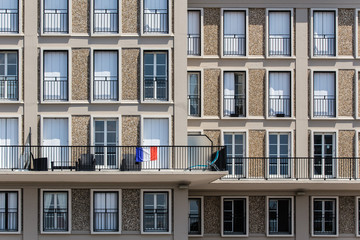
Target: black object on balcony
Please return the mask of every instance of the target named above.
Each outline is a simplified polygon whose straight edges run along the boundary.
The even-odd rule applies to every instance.
[[[77,171],[95,171],[96,162],[94,156],[94,154],[81,154],[80,158],[79,158],[77,163],[75,164],[77,165],[76,168]]]
[[[47,165],[48,159],[46,158],[38,158],[34,159],[34,166],[33,170],[36,171],[48,171],[48,167]]]

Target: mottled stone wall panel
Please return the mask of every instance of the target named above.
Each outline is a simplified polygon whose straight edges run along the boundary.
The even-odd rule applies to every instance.
[[[140,207],[141,209],[140,202],[140,190],[136,189],[123,189],[122,192],[122,230],[125,231],[140,231]]]
[[[212,141],[214,146],[220,146],[221,132],[222,131],[216,130],[204,130],[204,134],[208,137],[209,137],[211,141]]]
[[[220,24],[221,24],[220,17],[220,8],[204,8],[204,55],[219,55]]]
[[[72,199],[72,230],[75,231],[90,231],[90,190],[88,189],[72,189],[71,193]]]
[[[354,24],[355,14],[354,9],[340,9],[342,8],[338,9],[338,35],[339,37],[338,42],[339,46],[338,47],[338,51],[339,55],[353,55],[354,53]]]
[[[140,7],[141,5],[140,0],[122,0],[122,32],[125,33],[140,33],[140,18],[141,14],[140,11]]]
[[[140,49],[123,49],[122,52],[122,99],[125,100],[139,100],[140,92]]]
[[[355,220],[354,222],[355,216],[355,201],[354,197],[350,196],[343,196],[339,197],[339,233],[342,234],[353,234],[355,230]]]
[[[255,233],[265,234],[265,197],[263,196],[250,196],[249,199],[249,230],[250,234]]]
[[[140,145],[140,116],[122,116],[122,145],[125,146],[136,146]]]
[[[221,228],[221,212],[220,214],[221,208],[221,198],[219,197],[204,197],[204,233],[207,234],[220,234]]]
[[[249,11],[249,55],[264,55],[265,43],[265,30],[266,18],[265,9],[259,8],[250,8]]]
[[[265,79],[266,71],[262,69],[257,69],[255,70],[249,70],[249,82],[248,80],[249,88],[249,116],[264,116],[265,110],[264,104],[265,88]]]
[[[72,0],[72,32],[77,33],[89,33],[90,27],[90,15],[89,17],[90,11],[90,1],[92,0]]]
[[[89,100],[90,96],[90,60],[90,49],[73,49],[72,52],[72,100],[81,100],[85,101]]]
[[[354,157],[355,155],[354,143],[355,139],[355,131],[347,130],[342,130],[338,132],[339,136],[338,137],[339,146],[338,147],[340,160],[339,158],[338,163],[338,174],[340,178],[352,178],[356,176],[353,176],[354,163],[351,159],[347,159],[350,157]]]
[[[358,56],[360,56],[360,41],[358,41]],[[357,25],[358,23],[358,29],[360,29],[360,17],[358,19]],[[357,36],[359,40],[360,38],[360,31],[358,31]],[[360,10],[358,13],[359,15],[360,16]]]
[[[354,91],[355,81],[354,83],[355,71],[353,70],[341,70],[339,71],[338,82],[339,103],[338,106],[339,116],[346,116],[351,117],[355,116],[354,111],[354,107],[355,103],[354,98]]]
[[[204,72],[204,115],[207,116],[219,116],[220,112],[220,90],[219,92],[220,86],[220,76],[221,72],[220,69],[205,69]]]
[[[72,126],[71,124],[72,132],[72,145],[77,146],[86,146],[90,145],[90,116],[72,116]]]
[[[265,138],[266,132],[262,130],[250,130],[249,133],[249,157],[253,157],[255,158],[251,160],[249,164],[249,175],[252,177],[265,177],[265,161],[262,157],[266,156],[265,155]]]

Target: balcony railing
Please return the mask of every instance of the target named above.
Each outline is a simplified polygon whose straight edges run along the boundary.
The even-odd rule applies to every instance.
[[[200,55],[201,48],[200,39],[200,35],[198,34],[188,34],[188,50],[187,54],[189,55],[198,56]]]
[[[144,100],[160,100],[164,101],[168,100],[168,81],[167,77],[144,77]]]
[[[53,9],[49,10],[45,9],[44,11],[43,20],[44,21],[43,26],[43,32],[46,33],[68,33],[68,13],[67,9]]]
[[[0,32],[3,33],[18,33],[19,18],[18,13],[18,9],[0,9]]]
[[[118,221],[119,217],[118,213],[118,209],[95,209],[94,212],[94,231],[99,232],[107,232],[118,231],[119,226],[118,225]]]
[[[93,88],[94,100],[111,100],[115,101],[118,100],[118,77],[116,76],[103,77],[99,76],[95,76],[94,79]]]
[[[94,17],[93,28],[94,33],[118,33],[118,10],[116,9],[95,9],[94,13]]]
[[[245,56],[246,54],[246,39],[244,35],[232,34],[225,34],[223,38],[223,55],[228,56]]]
[[[313,113],[314,117],[335,117],[336,115],[336,100],[334,96],[326,95],[315,95],[314,98]]]
[[[189,221],[189,231],[188,233],[192,235],[197,235],[201,234],[201,216],[198,214],[189,214],[189,218],[188,223]]]
[[[18,231],[18,208],[2,208],[4,207],[0,208],[0,217],[1,221],[0,228],[0,232],[4,232],[6,231],[10,232],[14,232]]]
[[[168,10],[166,9],[145,9],[143,18],[144,22],[143,29],[144,33],[157,33],[166,34],[169,32],[168,29]]]
[[[246,112],[246,97],[240,96],[234,96],[226,95],[228,96],[224,96],[223,103],[223,108],[224,116],[233,117],[244,117]]]
[[[272,117],[290,117],[291,115],[291,110],[290,112],[291,107],[291,103],[290,96],[280,96],[270,95],[269,98],[269,116]]]
[[[0,100],[18,100],[18,80],[17,76],[8,76],[4,77],[0,77]]]
[[[67,231],[68,229],[68,214],[67,209],[55,208],[45,208],[44,211],[43,222],[44,220],[43,226],[43,230],[46,231]]]
[[[287,35],[284,36],[274,35],[275,36],[269,35],[269,44],[268,42],[269,54],[271,56],[290,56],[291,50],[291,40],[289,36]]]
[[[68,100],[68,81],[67,77],[44,77],[43,84],[43,99],[46,100],[60,100],[64,101]]]
[[[188,111],[189,116],[193,116],[197,117],[200,116],[200,105],[201,107],[200,96],[198,95],[188,95]]]
[[[315,35],[313,41],[314,46],[313,50],[314,52],[314,56],[335,56],[335,36],[333,35]]]

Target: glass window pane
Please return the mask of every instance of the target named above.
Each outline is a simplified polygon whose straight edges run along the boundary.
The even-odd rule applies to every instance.
[[[104,131],[104,121],[95,121],[95,131]]]
[[[144,59],[144,63],[147,64],[154,64],[154,54],[146,53]]]
[[[8,53],[8,64],[17,64],[17,54],[15,53]]]
[[[116,121],[107,121],[107,131],[116,131]]]
[[[9,75],[16,76],[17,74],[17,66],[15,65],[8,65],[7,68],[8,68],[7,70],[7,74]]]
[[[166,64],[166,54],[159,54],[159,52],[156,56],[157,60],[156,58],[157,61],[157,64]]]

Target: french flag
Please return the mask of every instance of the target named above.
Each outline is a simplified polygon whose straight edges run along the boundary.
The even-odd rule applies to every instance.
[[[157,159],[157,147],[137,147],[136,150],[136,162],[143,162],[156,161]]]

